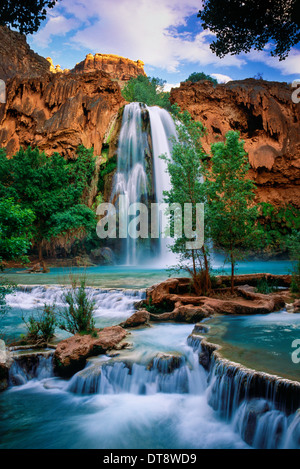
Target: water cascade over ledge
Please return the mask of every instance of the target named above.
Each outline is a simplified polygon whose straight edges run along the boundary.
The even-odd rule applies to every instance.
[[[118,150],[118,164],[112,187],[111,199],[119,209],[119,215],[122,219],[123,225],[127,225],[129,206],[136,203],[144,203],[148,208],[150,218],[150,203],[163,203],[163,191],[168,190],[170,186],[169,176],[166,170],[166,164],[159,155],[166,155],[170,157],[172,144],[170,138],[176,136],[176,130],[174,122],[170,114],[165,110],[156,106],[150,107],[144,104],[134,102],[125,106],[123,114],[122,125],[119,137]],[[169,256],[167,245],[167,240],[160,235],[158,239],[142,239],[129,236],[122,240],[122,255],[120,261],[128,265],[137,265],[149,260],[159,262],[165,266],[165,261]],[[118,196],[126,196],[126,207],[118,207]],[[135,214],[129,212],[129,216]],[[161,225],[159,231],[161,232]]]

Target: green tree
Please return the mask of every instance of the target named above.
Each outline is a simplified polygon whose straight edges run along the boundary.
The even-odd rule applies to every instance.
[[[171,186],[170,190],[165,192],[164,202],[168,204],[180,204],[182,211],[171,213],[170,221],[171,233],[176,235],[173,245],[170,246],[171,251],[179,255],[179,262],[178,269],[182,269],[188,271],[192,278],[194,288],[197,294],[207,293],[210,289],[209,266],[209,251],[206,243],[199,249],[186,249],[186,242],[189,241],[185,235],[184,226],[185,223],[184,204],[192,204],[193,210],[192,217],[194,229],[196,226],[196,204],[206,204],[204,189],[202,179],[205,172],[205,155],[201,143],[201,138],[204,134],[205,130],[202,124],[193,120],[187,111],[181,112],[177,105],[173,105],[172,110],[176,124],[177,134],[177,138],[172,138],[172,148],[171,159],[164,155],[162,157],[167,163]],[[174,229],[175,223],[181,223],[182,229],[182,235],[174,233]]]
[[[164,108],[170,110],[171,106],[169,101],[170,93],[163,91],[165,81],[155,77],[151,78],[144,75],[139,75],[138,77],[130,79],[125,85],[122,90],[122,94],[124,98],[129,102],[140,102],[144,103],[149,106],[157,105]]]
[[[291,291],[299,297],[300,289],[300,230],[298,229],[291,235],[287,237],[286,243],[289,251],[290,257],[294,264],[292,274]]]
[[[238,132],[231,131],[226,134],[226,141],[216,143],[211,146],[212,157],[211,166],[206,174],[206,179],[204,184],[208,202],[208,207],[206,216],[209,220],[210,228],[210,235],[213,242],[224,251],[231,264],[231,292],[234,292],[234,271],[237,260],[242,259],[250,248],[256,246],[260,241],[261,231],[256,228],[257,208],[253,203],[255,195],[254,191],[255,187],[253,181],[246,177],[250,167],[244,148],[244,142],[240,140]]]
[[[94,212],[86,205],[92,178],[95,170],[95,159],[93,155],[93,150],[88,150],[81,146],[77,149],[77,157],[71,160],[66,160],[56,152],[50,158],[36,148],[21,149],[9,160],[4,153],[0,153],[0,195],[7,194],[14,198],[23,208],[32,210],[35,216],[32,226],[33,243],[37,246],[40,262],[44,264],[43,249],[50,246],[54,247],[61,246],[65,249],[75,239],[80,239],[86,232],[96,228],[96,217]]]
[[[3,267],[3,262],[8,261],[21,259],[24,262],[28,261],[26,254],[31,245],[31,236],[30,227],[35,219],[35,215],[31,209],[23,208],[11,198],[0,198],[0,268]]]
[[[282,60],[287,56],[291,48],[300,41],[300,4],[298,0],[228,0],[225,2],[222,0],[204,0],[202,8],[197,15],[202,21],[202,25],[203,29],[207,29],[216,34],[216,40],[212,42],[211,47],[212,51],[219,57],[223,57],[228,54],[238,54],[242,52],[248,52],[253,48],[257,50],[263,50],[267,44],[271,44],[269,50],[272,56],[278,56]]]
[[[193,72],[193,73],[189,75],[189,77],[184,81],[190,81],[194,83],[204,80],[206,80],[210,81],[214,84],[216,85],[218,83],[216,79],[215,79],[209,75],[204,74],[206,73],[200,72]]]
[[[47,8],[51,9],[56,4],[57,0],[2,0],[0,6],[0,25],[10,26],[17,29],[22,33],[27,34],[31,34],[37,31],[40,25],[41,21],[45,20],[47,15]]]

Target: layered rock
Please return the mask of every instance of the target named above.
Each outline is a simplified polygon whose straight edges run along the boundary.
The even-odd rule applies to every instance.
[[[150,314],[150,321],[171,321],[193,323],[216,314],[230,314],[237,315],[260,314],[267,314],[284,308],[287,302],[291,301],[291,296],[289,290],[265,294],[256,293],[252,287],[246,286],[240,286],[235,289],[235,297],[230,297],[222,296],[217,288],[210,297],[204,296],[198,296],[188,290],[190,285],[189,279],[173,278],[161,283],[147,290],[147,301],[151,303],[152,307],[157,307],[159,313],[154,312]],[[169,311],[163,312],[159,311],[168,305]],[[283,276],[283,283],[288,280]],[[226,294],[226,288],[222,289]]]
[[[104,72],[99,71],[89,74],[53,74],[49,73],[41,78],[20,79],[15,77],[7,83],[7,102],[0,105],[0,146],[5,148],[9,156],[14,154],[20,147],[35,146],[49,154],[56,151],[66,156],[73,156],[77,147],[81,144],[88,148],[93,147],[95,156],[101,155],[102,143],[106,132],[111,120],[125,102],[121,94],[120,87]]]
[[[133,61],[133,60],[112,54],[106,54],[96,53],[95,55],[91,54],[87,54],[84,60],[76,65],[72,71],[72,72],[79,73],[93,72],[98,70],[106,72],[114,79],[118,80],[122,86],[127,81],[140,75],[146,75],[144,69],[144,64],[141,60]]]
[[[171,103],[178,103],[182,110],[188,110],[194,119],[203,123],[207,131],[203,141],[204,151],[209,152],[211,143],[224,141],[226,132],[230,130],[238,130],[245,141],[245,148],[248,153],[251,170],[249,175],[255,182],[257,186],[257,200],[271,203],[278,206],[290,204],[300,208],[300,134],[299,130],[300,122],[300,106],[293,103],[291,97],[293,90],[287,83],[269,82],[262,80],[249,79],[240,81],[233,81],[215,86],[209,81],[195,83],[187,82],[181,83],[180,87],[171,90]]]
[[[31,49],[26,40],[25,36],[17,32],[11,30],[5,26],[0,26],[0,79],[5,81],[17,75],[20,77],[22,76],[33,77],[41,76],[50,71],[50,63],[44,58],[40,56]]]

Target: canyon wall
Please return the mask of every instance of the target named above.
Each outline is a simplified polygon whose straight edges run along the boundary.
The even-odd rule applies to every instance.
[[[5,148],[8,155],[13,155],[20,147],[37,146],[48,154],[56,151],[66,156],[73,156],[78,145],[82,144],[89,148],[94,146],[94,154],[98,157],[101,153],[102,143],[106,132],[113,117],[125,102],[118,84],[112,81],[108,74],[99,71],[87,74],[76,74],[50,73],[38,78],[21,79],[14,77],[7,84],[7,100],[5,104],[0,104],[0,146]]]
[[[20,77],[33,77],[40,76],[49,71],[50,63],[44,58],[35,53],[28,44],[25,36],[17,32],[11,30],[5,26],[0,26],[0,79],[5,81],[17,75]]]
[[[225,140],[225,133],[230,130],[238,130],[245,141],[245,146],[251,167],[250,176],[256,183],[258,200],[280,206],[291,203],[300,209],[300,105],[292,102],[291,95],[293,90],[288,84],[254,79],[248,79],[240,81],[233,81],[215,86],[209,81],[195,83],[187,82],[181,83],[180,87],[171,90],[171,103],[178,103],[181,109],[189,111],[194,119],[203,123],[207,132],[203,140],[204,151],[209,152],[211,143]]]

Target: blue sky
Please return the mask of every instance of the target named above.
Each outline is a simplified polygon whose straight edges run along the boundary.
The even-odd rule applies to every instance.
[[[255,76],[260,72],[266,80],[291,82],[300,78],[300,46],[295,47],[284,62],[272,57],[266,51],[259,52],[255,51],[237,56],[227,56],[221,60],[211,52],[209,45],[214,38],[210,32],[202,30],[197,14],[201,6],[201,0],[59,0],[56,6],[49,11],[47,18],[42,24],[38,32],[27,37],[29,43],[36,52],[45,57],[51,56],[54,64],[58,64],[63,68],[73,68],[76,63],[84,59],[87,53],[112,53],[135,60],[139,59],[145,61],[145,71],[148,75],[162,78],[170,85],[175,85],[186,79],[190,73],[201,71],[216,77],[221,81],[230,79],[242,79]]]

